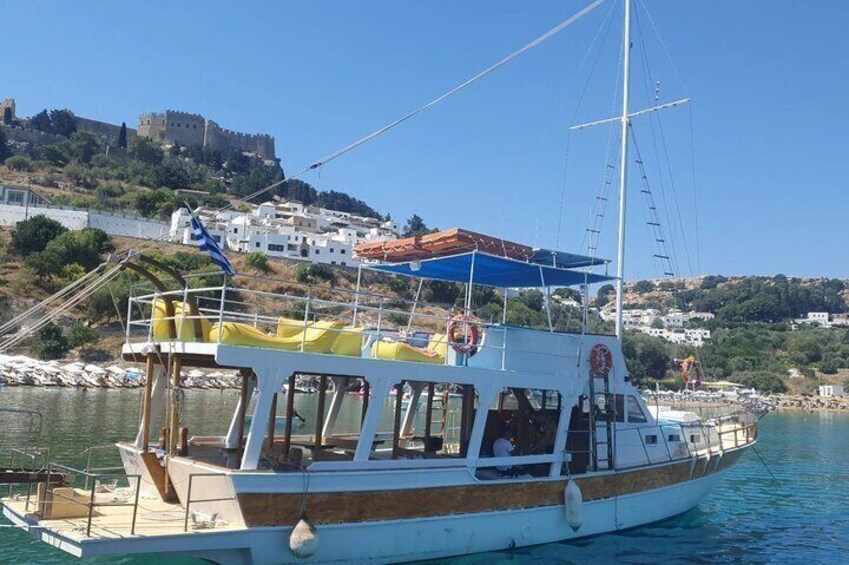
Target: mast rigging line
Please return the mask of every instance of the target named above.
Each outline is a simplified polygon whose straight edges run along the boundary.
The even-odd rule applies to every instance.
[[[665,135],[663,124],[659,115],[650,116],[649,120],[655,159],[657,166],[662,198],[665,206],[665,212],[670,229],[674,234],[675,226],[669,216],[670,207],[667,202],[665,186],[663,180],[663,171],[661,165],[660,153],[658,149],[657,136],[655,130],[659,133],[671,190],[671,198],[677,218],[683,244],[685,257],[690,274],[692,274],[692,264],[690,258],[687,236],[679,205],[675,181]],[[649,95],[649,86],[647,81],[654,81],[651,70],[644,35],[639,24],[639,10],[634,12],[637,24],[637,35],[640,48],[641,60],[644,70],[643,78],[647,98]],[[672,251],[675,252],[675,244],[674,239],[671,243]],[[658,91],[655,90],[655,103],[657,103]],[[655,128],[654,120],[658,121]]]
[[[314,162],[304,169],[289,178],[296,178],[309,171],[317,169],[382,135],[428,109],[436,105],[483,78],[548,40],[593,11],[607,0],[594,0],[593,2],[561,22],[524,46],[434,99],[412,111],[367,135],[337,150]],[[252,199],[273,189],[282,184],[286,180],[281,180],[242,198],[236,204]]]
[[[593,39],[576,71],[576,75],[580,74],[588,60],[600,37],[599,48],[595,55],[584,86],[580,93],[575,109],[572,115],[572,121],[576,119],[584,100],[594,73],[604,45],[611,29],[612,16],[619,0],[614,0],[602,24]],[[567,136],[564,158],[558,213],[558,219],[555,248],[559,249],[560,245],[563,219],[563,211],[565,200],[571,143],[571,135],[570,132]]]

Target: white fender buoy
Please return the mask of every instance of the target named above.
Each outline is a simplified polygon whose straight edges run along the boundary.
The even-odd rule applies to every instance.
[[[290,534],[289,543],[290,550],[294,556],[300,559],[306,559],[314,555],[319,550],[319,538],[318,533],[315,527],[306,516],[303,515]]]
[[[583,503],[582,494],[577,484],[574,480],[569,480],[564,491],[564,502],[567,521],[572,530],[577,532],[583,523]]]

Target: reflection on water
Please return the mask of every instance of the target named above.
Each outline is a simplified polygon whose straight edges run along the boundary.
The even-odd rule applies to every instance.
[[[432,562],[442,564],[541,563],[576,564],[652,564],[805,563],[810,565],[846,563],[849,543],[849,414],[770,414],[762,422],[760,442],[757,449],[777,479],[773,481],[754,452],[747,455],[723,479],[716,491],[697,509],[663,523],[583,540]],[[139,411],[139,391],[101,389],[81,390],[16,387],[0,389],[0,406],[19,406],[40,411],[46,417],[42,442],[52,448],[52,457],[72,465],[84,465],[83,450],[90,445],[100,445],[134,438]],[[186,392],[186,424],[192,434],[225,434],[238,397],[236,391],[191,390]],[[0,563],[68,564],[81,562],[16,530],[3,527],[0,531]],[[349,394],[339,418],[340,425],[352,431],[359,429],[362,398]],[[134,557],[130,558],[89,560],[86,564],[199,564],[196,560]],[[296,395],[296,410],[306,418],[303,430],[312,434],[315,424],[315,396]],[[381,430],[392,429],[391,402],[386,405]]]

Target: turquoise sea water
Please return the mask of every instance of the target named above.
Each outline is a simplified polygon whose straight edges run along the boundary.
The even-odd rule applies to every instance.
[[[771,414],[762,421],[761,438],[757,449],[775,476],[774,480],[754,452],[749,453],[725,475],[715,491],[694,511],[662,523],[570,543],[559,543],[505,552],[482,554],[435,562],[444,565],[507,563],[572,564],[654,564],[803,563],[807,565],[849,563],[849,414]],[[43,443],[53,448],[53,457],[70,464],[82,465],[81,451],[89,445],[99,445],[134,437],[139,401],[137,390],[50,390],[18,387],[0,389],[0,406],[20,406],[40,411],[45,417]],[[36,541],[26,533],[10,528],[0,528],[0,563],[68,564],[73,563],[138,565],[155,563],[159,565],[196,564],[201,561],[140,557],[80,561]],[[223,434],[236,400],[235,392],[189,391],[186,399],[189,429],[201,429]],[[307,405],[298,409],[311,422]]]

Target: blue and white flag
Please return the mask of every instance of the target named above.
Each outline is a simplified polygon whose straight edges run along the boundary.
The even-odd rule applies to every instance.
[[[187,204],[185,204],[190,216],[192,231],[192,240],[199,242],[199,249],[208,253],[212,262],[221,268],[227,275],[234,276],[236,273],[231,264],[214,238],[207,230],[201,221]]]

